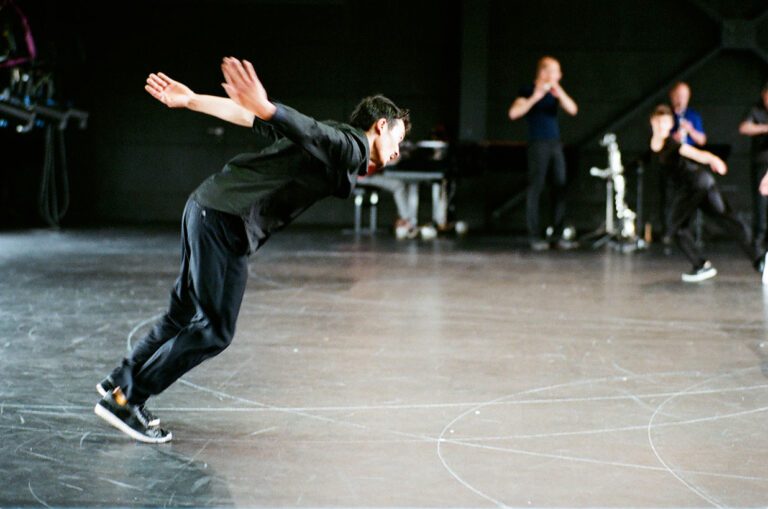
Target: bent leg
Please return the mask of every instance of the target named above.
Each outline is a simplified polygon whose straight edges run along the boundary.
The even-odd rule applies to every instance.
[[[124,358],[121,365],[112,372],[111,376],[116,386],[125,387],[129,384],[131,371],[140,369],[147,360],[167,341],[178,334],[181,329],[188,325],[195,313],[195,305],[190,297],[189,280],[189,258],[190,252],[187,227],[186,223],[190,212],[190,203],[185,206],[182,222],[181,245],[181,266],[179,274],[170,295],[168,310],[155,324],[146,336],[134,346],[129,355]]]
[[[195,312],[189,323],[180,328],[174,336],[165,340],[141,366],[134,366],[126,393],[130,403],[141,404],[150,396],[160,393],[181,376],[206,359],[216,355],[227,347],[232,339],[247,280],[247,257],[248,241],[240,218],[201,207],[198,203],[192,202],[192,209],[187,220],[189,254],[186,298],[193,303]]]

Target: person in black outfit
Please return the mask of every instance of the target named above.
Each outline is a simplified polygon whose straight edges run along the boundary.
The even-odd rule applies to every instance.
[[[559,62],[552,57],[547,56],[540,59],[537,65],[535,82],[522,89],[510,108],[508,115],[512,121],[525,116],[528,127],[528,186],[526,200],[526,219],[530,245],[533,250],[537,251],[549,249],[549,243],[545,240],[539,220],[539,212],[541,195],[546,185],[548,174],[551,168],[554,238],[555,246],[561,249],[573,249],[577,245],[562,238],[565,215],[566,168],[557,116],[558,110],[561,106],[569,115],[575,116],[578,111],[577,105],[560,84],[562,74]]]
[[[765,175],[768,175],[768,82],[763,87],[761,93],[761,101],[752,107],[739,127],[740,133],[751,137],[750,161],[753,202],[753,232],[756,242],[761,245],[765,245],[768,222],[768,198],[759,192],[759,184]]]
[[[397,107],[392,101],[380,95],[362,99],[353,113],[349,125],[330,121],[319,122],[284,105],[270,101],[251,64],[226,57],[222,65],[227,97],[198,95],[184,85],[161,73],[149,75],[145,89],[155,98],[170,107],[182,107],[208,114],[239,125],[251,127],[265,147],[255,153],[242,154],[229,161],[222,170],[207,179],[190,196],[183,214],[181,271],[171,293],[168,311],[116,369],[96,386],[102,397],[93,410],[105,421],[137,440],[150,443],[168,442],[172,437],[143,406],[149,397],[160,393],[181,376],[203,361],[223,351],[231,343],[248,275],[247,258],[268,240],[271,234],[284,227],[315,202],[327,196],[348,197],[359,175],[384,166],[399,156],[399,146],[410,126],[408,111]]]
[[[706,260],[696,246],[691,227],[691,221],[697,209],[700,209],[718,222],[729,232],[736,236],[755,269],[762,273],[765,265],[765,252],[753,244],[749,227],[737,216],[720,192],[712,174],[704,165],[709,165],[714,172],[723,175],[727,172],[727,167],[721,159],[713,154],[679,142],[670,135],[674,122],[672,111],[667,105],[660,105],[654,111],[650,120],[653,133],[650,144],[652,151],[657,154],[661,170],[665,172],[674,184],[675,193],[672,200],[672,213],[670,223],[670,232],[683,252],[692,264],[692,270],[682,275],[683,282],[699,282],[713,277],[718,273],[710,261]]]

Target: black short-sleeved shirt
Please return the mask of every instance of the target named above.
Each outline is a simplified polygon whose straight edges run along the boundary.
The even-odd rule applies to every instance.
[[[243,217],[252,253],[274,232],[284,227],[318,200],[328,196],[348,197],[359,175],[367,173],[370,149],[364,131],[345,124],[331,121],[319,122],[284,105],[276,104],[277,108],[272,119],[265,121],[254,118],[253,131],[267,146],[257,152],[238,155],[227,163],[221,171],[208,178],[190,196],[203,206]]]
[[[758,163],[768,163],[768,134],[751,135],[751,148],[750,152],[752,161]],[[762,102],[750,108],[744,120],[760,124],[768,125],[768,110]]]
[[[548,92],[537,103],[532,106],[525,116],[528,128],[528,141],[537,141],[560,140],[560,134],[557,116],[558,114],[559,100]],[[519,97],[530,98],[533,94],[535,85],[531,84],[519,90]]]

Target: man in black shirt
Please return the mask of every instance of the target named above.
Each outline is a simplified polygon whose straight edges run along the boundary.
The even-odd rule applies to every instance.
[[[148,398],[161,392],[191,368],[223,351],[231,342],[247,279],[247,256],[263,245],[272,233],[284,227],[315,202],[326,196],[348,197],[358,177],[385,165],[399,156],[399,145],[410,127],[409,114],[381,95],[363,99],[353,113],[349,125],[330,121],[319,122],[288,107],[270,101],[251,64],[226,57],[222,66],[228,98],[200,95],[161,73],[149,75],[145,89],[155,98],[170,107],[182,107],[208,114],[239,125],[251,127],[265,147],[255,153],[239,155],[226,164],[222,171],[211,176],[192,193],[185,208],[182,225],[182,258],[180,274],[171,292],[169,309],[148,334],[110,375],[96,386],[103,397],[94,410],[101,418],[136,440],[151,443],[168,442],[172,437],[143,406]]]
[[[653,132],[650,145],[653,152],[657,154],[661,169],[673,181],[675,193],[672,202],[672,214],[670,222],[670,235],[674,236],[679,246],[693,266],[691,271],[682,275],[683,282],[698,282],[714,277],[717,273],[710,261],[706,260],[696,246],[690,227],[691,220],[696,210],[700,209],[722,224],[726,230],[737,237],[756,270],[762,272],[765,265],[765,252],[753,244],[749,228],[736,214],[726,201],[717,187],[712,173],[703,166],[710,166],[713,172],[723,175],[727,172],[727,167],[720,158],[709,152],[701,150],[687,144],[681,144],[670,135],[675,121],[671,109],[665,105],[660,105],[654,111],[650,120]]]
[[[759,182],[768,172],[768,83],[766,83],[761,92],[761,101],[750,109],[739,128],[740,133],[751,137],[751,148],[750,152],[752,192],[753,196],[753,229],[755,241],[761,245],[765,244],[768,221],[768,198],[759,192]]]

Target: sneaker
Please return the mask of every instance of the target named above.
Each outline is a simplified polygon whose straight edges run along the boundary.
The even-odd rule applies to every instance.
[[[550,249],[550,245],[548,241],[540,239],[530,241],[530,248],[534,251],[544,251]]]
[[[395,224],[394,231],[397,239],[413,239],[417,237],[419,233],[419,231],[416,227],[412,226],[410,222],[402,219],[398,219]]]
[[[708,260],[702,266],[697,269],[695,267],[691,272],[682,274],[682,280],[685,282],[698,282],[706,280],[712,278],[717,275],[717,271]]]
[[[114,383],[114,381],[111,376],[107,376],[106,378],[96,385],[97,392],[103,397],[112,392],[117,387]],[[143,418],[147,421],[149,426],[158,426],[160,423],[160,419],[155,416],[144,407],[144,405],[137,406],[137,411],[143,414]]]
[[[420,228],[420,235],[423,240],[432,240],[436,238],[438,233],[436,228],[432,225],[425,225]]]
[[[762,284],[764,285],[768,285],[768,270],[766,270],[768,267],[768,252],[766,252],[766,253],[763,257],[762,262],[762,266],[760,272],[761,272]]]
[[[113,380],[111,376],[108,376],[96,385],[96,389],[99,395],[103,397],[112,392],[116,387]]]
[[[125,397],[120,389],[116,388],[113,392],[108,394],[94,406],[94,413],[114,427],[136,440],[147,443],[164,443],[172,440],[172,433],[161,428],[150,424],[140,406],[131,405],[125,401]],[[121,399],[123,404],[118,403]]]
[[[570,250],[577,249],[579,246],[578,242],[564,239],[559,239],[555,244],[556,249],[561,250]]]

